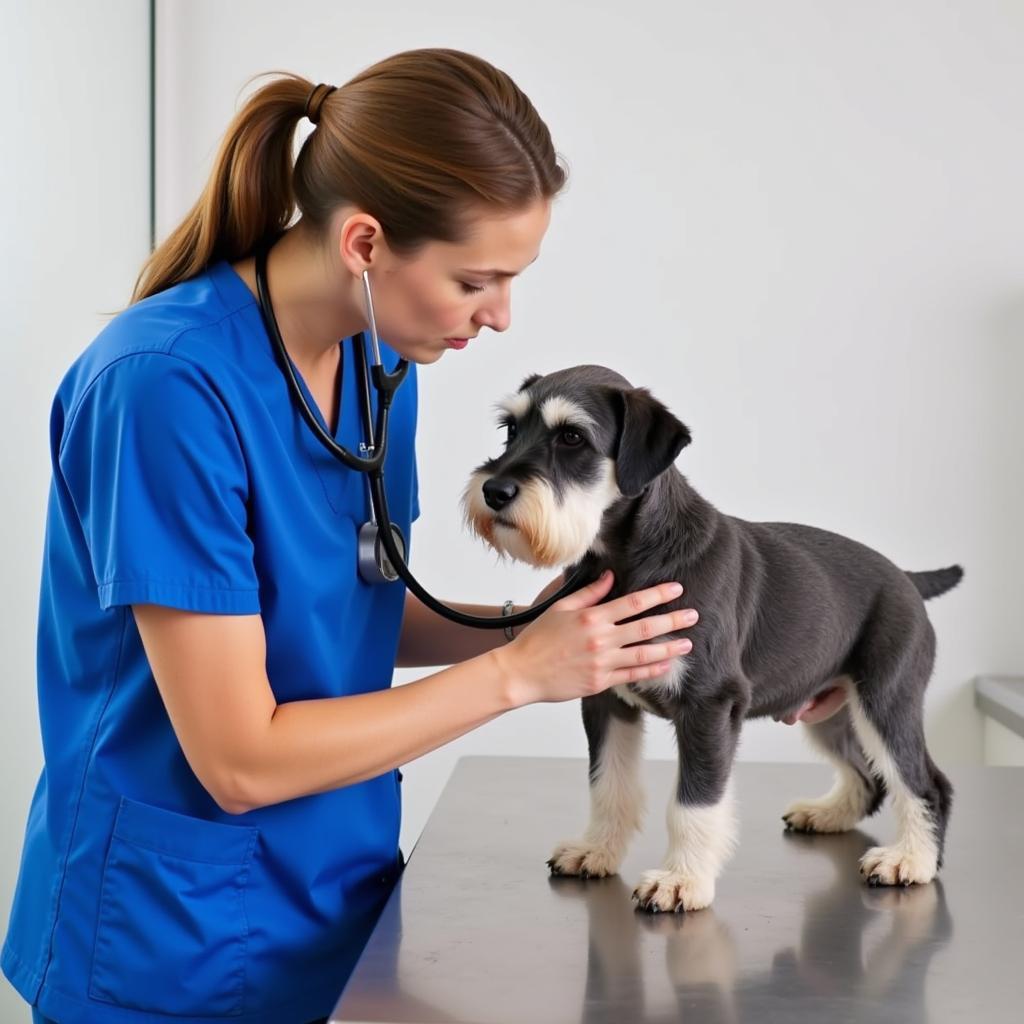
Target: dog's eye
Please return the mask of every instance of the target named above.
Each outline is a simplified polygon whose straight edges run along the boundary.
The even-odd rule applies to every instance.
[[[515,438],[517,431],[517,426],[515,421],[509,420],[504,422],[503,426],[507,429],[506,444],[510,443]]]
[[[570,447],[576,447],[583,443],[584,438],[579,432],[570,428],[565,428],[560,434],[560,441]]]

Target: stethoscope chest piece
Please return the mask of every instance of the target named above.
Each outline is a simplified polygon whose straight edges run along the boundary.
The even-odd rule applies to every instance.
[[[381,539],[378,523],[373,521],[367,521],[360,526],[358,536],[358,572],[361,579],[368,584],[390,583],[399,579],[399,574],[388,556]],[[390,527],[394,542],[403,560],[406,556],[406,548],[404,538],[399,527],[391,522]]]

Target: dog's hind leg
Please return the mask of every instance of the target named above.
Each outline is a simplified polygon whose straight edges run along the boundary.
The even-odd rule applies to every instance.
[[[864,817],[875,813],[884,799],[886,791],[884,780],[872,771],[855,735],[848,705],[844,707],[824,721],[811,724],[804,723],[805,733],[812,743],[836,768],[836,776],[833,788],[821,798],[800,800],[792,804],[782,816],[788,831],[835,833],[852,830]]]
[[[611,692],[605,692],[582,700],[583,719],[588,740],[591,811],[589,824],[582,839],[560,842],[547,862],[552,874],[601,877],[617,873],[631,837],[640,827],[644,810],[644,797],[640,781],[643,727],[641,710],[626,704]]]
[[[685,702],[675,720],[679,757],[676,785],[667,809],[669,844],[661,869],[644,872],[633,895],[642,910],[655,911],[691,911],[709,906],[714,897],[717,876],[736,846],[737,832],[730,780],[733,759],[740,729],[749,701],[749,688],[732,682],[717,690],[714,698]]]
[[[898,676],[868,678],[851,692],[848,702],[856,735],[874,770],[880,774],[893,798],[893,807],[898,823],[898,837],[892,846],[871,848],[861,857],[861,872],[873,886],[931,882],[941,864],[944,839],[952,801],[952,788],[946,776],[935,766],[926,748],[923,724],[924,687],[930,675],[934,656],[934,632],[927,621],[920,637],[902,660]]]

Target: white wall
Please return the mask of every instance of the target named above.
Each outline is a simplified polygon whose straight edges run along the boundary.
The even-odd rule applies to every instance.
[[[249,3],[243,20],[235,3],[183,0],[160,6],[158,234],[166,233],[195,198],[248,75],[282,67],[337,85],[378,58],[414,46],[448,45],[476,52],[511,73],[536,104],[572,168],[571,190],[558,202],[540,260],[515,284],[513,326],[421,373],[421,518],[414,540],[414,570],[450,600],[527,601],[546,580],[527,568],[503,566],[462,532],[455,504],[469,468],[499,445],[488,405],[527,374],[582,362],[604,362],[652,389],[692,427],[695,441],[678,462],[696,487],[723,510],[746,518],[802,521],[850,534],[915,570],[962,562],[966,584],[930,606],[941,648],[927,706],[929,738],[939,762],[980,761],[984,734],[968,682],[977,672],[1020,671],[1024,650],[1017,624],[1023,563],[1016,522],[1022,503],[1020,388],[1024,326],[1024,219],[1019,199],[1024,163],[1019,111],[1024,75],[1019,59],[1024,11],[1006,3],[868,2],[585,3],[490,5],[458,0],[427,4]],[[455,759],[465,753],[586,754],[575,704],[523,708],[411,764],[406,770],[406,846],[416,837]],[[758,722],[745,731],[741,757],[788,760],[812,757],[795,729]],[[674,756],[668,727],[649,727],[649,756]]]
[[[1024,739],[994,719],[986,717],[984,721],[984,731],[985,763],[990,765],[1005,766],[1024,766]]]
[[[35,692],[35,638],[47,490],[49,485],[48,423],[51,400],[66,367],[107,322],[104,312],[124,307],[149,245],[149,5],[115,0],[33,3],[3,0],[0,11],[4,40],[0,74],[0,93],[4,98],[4,146],[0,169],[0,194],[4,195],[3,261],[0,285],[5,369],[0,378],[0,473],[5,483],[2,517],[3,585],[0,600],[4,714],[0,718],[0,920],[5,934],[28,808],[42,760]],[[26,1006],[6,981],[0,981],[0,1021],[28,1021]]]

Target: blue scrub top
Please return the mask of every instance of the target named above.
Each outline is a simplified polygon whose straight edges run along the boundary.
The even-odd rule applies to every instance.
[[[314,437],[292,400],[252,293],[226,261],[194,277],[130,307],[113,320],[74,363],[58,388],[51,415],[52,482],[48,506],[38,632],[38,694],[45,763],[32,802],[1,968],[25,999],[62,1023],[235,1021],[257,1024],[308,1021],[329,1014],[399,873],[400,772],[392,771],[365,782],[232,816],[220,809],[189,768],[160,698],[129,605],[151,603],[208,613],[261,614],[267,638],[266,672],[278,703],[370,692],[390,687],[405,596],[402,582],[368,586],[356,575],[357,530],[368,517],[364,477],[337,462]],[[417,398],[413,365],[393,404],[385,478],[391,515],[407,538],[418,511],[414,440]],[[352,340],[345,340],[338,442],[354,450],[362,434]],[[398,356],[384,344],[381,357],[390,370]]]

